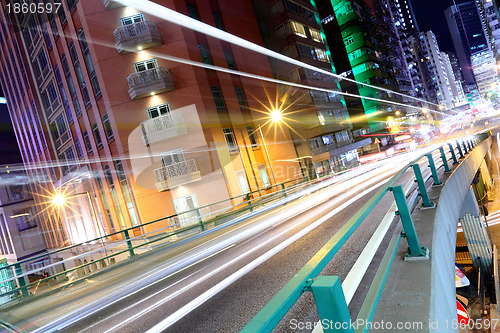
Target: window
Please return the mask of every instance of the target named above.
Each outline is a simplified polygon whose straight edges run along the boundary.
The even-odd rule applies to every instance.
[[[65,54],[62,54],[61,59],[61,60],[63,67],[64,73],[66,77],[72,100],[75,108],[76,114],[78,116],[80,116],[82,112],[81,113],[81,108],[79,102],[74,84],[72,79],[71,74]]]
[[[320,43],[324,43],[324,41],[320,31],[312,28],[309,28],[309,31],[311,36],[313,40]]]
[[[88,155],[89,155],[93,154],[93,151],[91,143],[89,138],[87,130],[82,132],[82,138],[83,136],[84,143],[86,147]]]
[[[39,52],[34,59],[32,63],[34,72],[35,72],[35,76],[39,86],[48,75],[49,71],[48,60],[44,48],[41,48]]]
[[[67,0],[67,3],[70,11],[74,10],[76,8],[77,0]]]
[[[222,18],[220,13],[215,11],[212,11],[213,16],[216,28],[220,29],[221,30],[225,30],[224,24],[223,23]]]
[[[22,231],[37,227],[36,221],[35,220],[31,213],[31,209],[24,209],[26,210],[22,210],[14,212],[12,216],[15,221],[19,231],[21,232]]]
[[[261,165],[259,165],[258,169],[261,179],[263,187],[266,188],[270,186],[270,181],[266,170],[266,166],[263,164]]]
[[[133,64],[135,72],[140,72],[156,68],[158,68],[157,58],[153,58],[144,61],[138,62]]]
[[[84,157],[83,151],[79,140],[80,139],[76,138],[74,140],[78,156],[80,159]]]
[[[53,136],[54,140],[55,141],[59,139],[64,136],[64,135],[67,131],[67,127],[65,119],[63,114],[60,114],[56,119],[56,120],[49,125]]]
[[[252,148],[256,148],[258,147],[258,143],[254,127],[252,126],[246,126],[247,134],[249,138],[251,145]]]
[[[335,133],[335,137],[336,141],[340,143],[341,142],[349,141],[350,139],[349,135],[347,131],[341,131],[343,132],[339,132]]]
[[[97,123],[93,123],[95,124],[92,124],[92,129],[96,142],[98,148],[102,147],[103,145],[102,139],[101,137]]]
[[[315,47],[315,51],[317,59],[317,60],[325,62],[329,62],[330,60],[328,55],[326,51],[322,49],[316,48]]]
[[[70,124],[73,122],[73,118],[71,112],[71,111],[67,97],[64,87],[61,75],[59,70],[58,65],[55,65],[54,70],[55,74],[61,93],[66,112],[67,114],[68,120]]]
[[[82,69],[81,68],[74,43],[71,41],[69,44],[69,49],[71,57],[73,61],[74,67],[77,77],[81,90],[84,101],[86,107],[90,106],[91,103],[87,88],[84,80],[83,73]]]
[[[323,113],[319,111],[318,110],[317,115],[320,125],[324,126],[326,123],[326,121],[323,114],[321,114]]]
[[[102,116],[102,119],[103,125],[108,141],[112,140],[114,137],[111,125],[109,118],[107,114],[106,114]]]
[[[94,94],[96,97],[101,95],[101,91],[100,86],[98,82],[96,73],[90,53],[83,29],[81,27],[78,31],[78,35],[84,58],[91,82],[94,92]]]
[[[238,170],[240,171],[236,171],[236,174],[240,190],[241,194],[246,194],[250,192],[250,191],[246,175],[244,170]]]
[[[304,25],[303,25],[298,22],[294,21],[290,21],[290,23],[291,29],[294,34],[305,38],[307,37],[305,31]]]
[[[65,12],[63,3],[61,3],[61,5],[58,10],[57,13],[61,21],[61,25],[64,26],[67,22],[67,18]]]
[[[196,6],[195,4],[187,3],[186,4],[188,12],[188,15],[192,18],[200,21],[200,17]]]
[[[178,149],[164,153],[161,158],[163,166],[167,166],[179,163],[185,161],[184,153],[183,153],[182,149]]]
[[[240,108],[243,111],[248,110],[248,104],[244,93],[242,88],[238,86],[235,86],[235,91],[238,101]]]
[[[353,36],[350,36],[346,38],[345,37],[344,42],[345,46],[349,46],[353,44],[355,40]]]
[[[223,128],[223,132],[226,143],[230,154],[238,152],[239,150],[232,128]]]
[[[232,49],[223,48],[223,51],[226,59],[227,65],[229,69],[235,70],[237,69],[236,66],[233,54],[231,50]]]
[[[130,216],[133,225],[138,225],[139,221],[133,202],[130,189],[127,182],[126,175],[123,168],[122,162],[118,159],[115,163],[115,167],[117,172],[118,179],[122,187],[123,193]]]
[[[144,21],[144,16],[141,12],[140,14],[138,14],[126,17],[121,18],[120,21],[123,27],[124,26],[129,25]]]
[[[198,44],[199,52],[200,50],[201,59],[203,63],[213,65],[212,59],[210,53],[208,46],[203,44]]]
[[[171,108],[169,103],[166,103],[151,107],[146,110],[148,115],[149,120],[150,119],[154,118],[171,113]]]
[[[332,134],[328,135],[322,136],[322,140],[324,145],[326,146],[331,145],[334,143],[333,135]]]
[[[216,107],[216,110],[219,111],[226,110],[226,106],[224,100],[220,87],[216,86],[211,86],[211,90]]]

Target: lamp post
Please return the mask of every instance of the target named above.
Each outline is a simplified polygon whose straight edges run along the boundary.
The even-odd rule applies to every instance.
[[[261,136],[264,148],[269,164],[274,183],[275,186],[277,183],[272,164],[264,137],[262,131],[262,127],[260,124],[258,129]],[[277,109],[273,109],[270,114],[271,121],[275,124],[277,124],[281,122],[283,118],[281,110]]]

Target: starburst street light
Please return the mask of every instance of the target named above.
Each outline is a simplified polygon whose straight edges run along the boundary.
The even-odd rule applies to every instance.
[[[274,123],[278,123],[282,121],[283,117],[282,115],[282,111],[279,109],[273,109],[270,114],[271,119]]]

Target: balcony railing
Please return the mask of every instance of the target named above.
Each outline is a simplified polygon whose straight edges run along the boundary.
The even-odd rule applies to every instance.
[[[140,50],[159,45],[161,44],[161,37],[154,22],[144,21],[115,28],[114,34],[116,42],[115,46],[118,53],[122,54]]]
[[[129,86],[129,93],[132,100],[137,99],[156,94],[173,90],[174,88],[174,83],[167,68],[161,67],[147,70],[131,74],[126,78]]]
[[[122,7],[125,5],[117,1],[111,0],[103,0],[103,3],[106,9],[112,9]]]
[[[168,165],[154,170],[154,174],[156,183],[156,187],[159,191],[163,191],[195,181],[201,179],[200,175],[200,171],[198,171],[195,160],[191,159],[177,163]]]
[[[143,140],[146,145],[155,142],[170,138],[179,135],[186,134],[187,130],[182,117],[180,114],[167,114],[155,118],[149,119],[141,123],[141,127],[143,134]]]

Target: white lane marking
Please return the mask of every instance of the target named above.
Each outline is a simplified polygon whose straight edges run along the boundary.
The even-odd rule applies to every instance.
[[[333,210],[305,228],[301,230],[294,235],[257,258],[220,282],[176,311],[165,319],[147,331],[146,333],[156,333],[164,330],[172,325],[225,288],[273,256],[323,223],[350,205],[375,189],[384,184],[376,184],[345,202]],[[290,230],[286,230],[255,248],[256,249],[266,244],[271,240],[288,232]],[[162,301],[150,306],[151,309],[158,307],[166,301]],[[229,264],[234,261],[238,260],[242,257],[247,255],[247,252],[239,257],[232,260]],[[106,332],[108,332],[120,326],[117,326]]]

